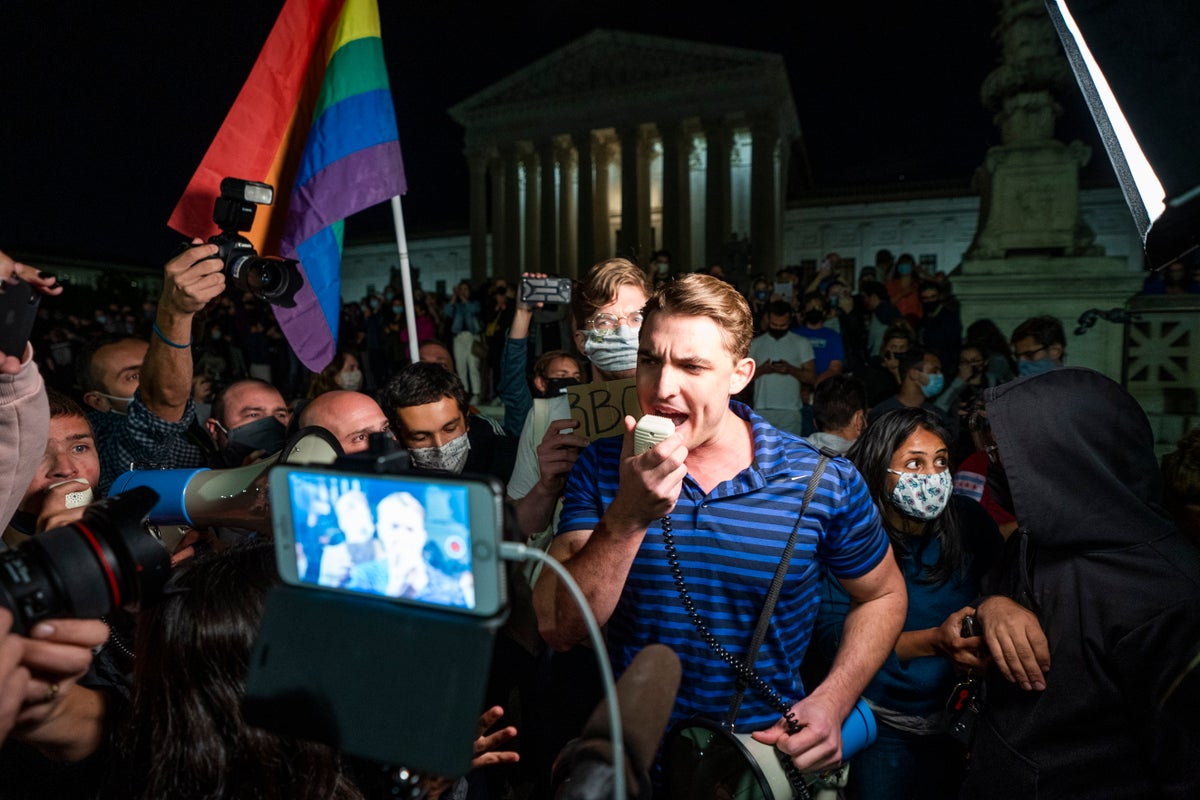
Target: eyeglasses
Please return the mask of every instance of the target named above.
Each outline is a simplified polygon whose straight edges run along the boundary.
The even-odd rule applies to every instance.
[[[1042,346],[1035,349],[1022,352],[1015,352],[1014,355],[1019,359],[1028,360],[1032,360],[1036,354],[1047,349],[1047,346]]]
[[[640,309],[626,314],[618,315],[603,313],[593,315],[588,322],[592,330],[604,334],[614,332],[619,326],[623,319],[631,329],[638,330],[644,321],[644,314]]]

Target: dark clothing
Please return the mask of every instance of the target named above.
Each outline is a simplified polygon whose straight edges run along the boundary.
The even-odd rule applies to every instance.
[[[943,373],[950,377],[956,375],[958,370],[959,353],[962,348],[962,327],[961,318],[958,312],[944,305],[939,305],[935,312],[928,312],[922,317],[919,335],[920,342],[938,356],[941,362]]]
[[[864,369],[855,373],[855,376],[862,380],[865,388],[868,407],[872,407],[899,392],[900,385],[892,372],[883,365],[880,359],[876,355]]]
[[[1050,644],[1052,662],[1044,692],[1026,691],[1004,680],[993,667],[988,674],[986,706],[977,726],[964,798],[1195,798],[1200,795],[1200,730],[1195,723],[1195,710],[1171,699],[1196,696],[1196,660],[1200,653],[1200,550],[1158,509],[1159,477],[1150,424],[1135,400],[1115,382],[1088,369],[1069,368],[1020,379],[985,390],[988,415],[1021,529],[1011,535],[993,593],[1010,596],[1036,613]]]
[[[511,476],[515,463],[518,439],[505,434],[498,424],[487,418],[480,415],[470,414],[468,418],[468,438],[470,442],[470,450],[463,471],[492,475],[506,484]]]

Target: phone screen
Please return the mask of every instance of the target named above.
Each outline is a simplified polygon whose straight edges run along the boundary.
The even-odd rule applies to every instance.
[[[471,614],[491,615],[504,604],[504,585],[497,554],[501,517],[499,493],[485,481],[451,476],[365,474],[303,467],[283,467],[272,470],[270,482],[278,564],[284,582],[391,599]]]

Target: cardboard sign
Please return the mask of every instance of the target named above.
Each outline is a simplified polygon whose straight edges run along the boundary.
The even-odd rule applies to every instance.
[[[643,413],[638,402],[634,379],[623,379],[615,381],[574,386],[567,388],[567,395],[572,417],[579,425],[575,432],[591,441],[608,436],[621,435],[625,432],[623,420],[627,414],[639,420]]]

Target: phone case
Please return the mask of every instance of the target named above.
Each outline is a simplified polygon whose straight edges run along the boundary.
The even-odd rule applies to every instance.
[[[523,278],[520,285],[520,301],[527,304],[532,304],[540,302],[546,304],[558,304],[571,302],[571,280],[564,278]]]
[[[29,339],[36,316],[41,296],[35,288],[24,281],[19,280],[16,282],[0,281],[0,354],[21,358],[25,351],[25,346]]]

